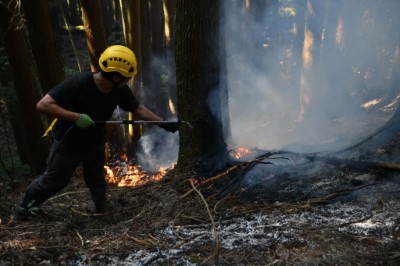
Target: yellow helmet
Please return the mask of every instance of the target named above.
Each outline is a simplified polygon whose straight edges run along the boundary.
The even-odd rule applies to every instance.
[[[116,72],[120,73],[123,77],[133,77],[137,72],[137,62],[136,57],[132,51],[128,48],[124,46],[120,45],[114,45],[107,48],[101,55],[99,59],[99,64],[102,71],[107,72]]]

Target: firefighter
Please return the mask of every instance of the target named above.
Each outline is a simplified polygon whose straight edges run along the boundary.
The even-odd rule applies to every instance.
[[[43,174],[33,181],[28,187],[17,210],[20,217],[31,214],[31,210],[38,209],[39,205],[67,186],[76,168],[82,162],[84,180],[90,191],[94,205],[92,209],[94,213],[101,213],[105,211],[107,206],[106,189],[106,182],[104,174],[105,154],[105,125],[93,123],[97,120],[109,120],[117,106],[128,112],[132,112],[136,118],[148,121],[163,121],[163,118],[157,115],[141,104],[137,100],[127,84],[130,79],[134,77],[137,72],[137,63],[135,55],[129,48],[119,45],[109,46],[101,55],[99,61],[101,71],[96,73],[86,72],[65,80],[48,92],[37,104],[36,108],[40,112],[57,118],[57,122],[51,132],[52,138],[52,145],[46,170]],[[178,129],[179,123],[164,123],[159,126],[168,131],[175,133]]]

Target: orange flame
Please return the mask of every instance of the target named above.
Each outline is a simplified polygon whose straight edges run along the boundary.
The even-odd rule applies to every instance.
[[[138,186],[143,185],[150,182],[155,182],[161,180],[166,175],[167,171],[172,169],[175,166],[173,165],[170,167],[160,167],[157,173],[149,174],[142,170],[140,166],[128,165],[122,169],[116,168],[112,169],[108,166],[103,167],[105,168],[106,181],[110,184],[114,184],[119,187],[134,186]]]
[[[245,156],[253,153],[252,151],[246,148],[242,147],[237,147],[235,148],[234,149],[232,155],[235,159],[239,159],[244,157]]]

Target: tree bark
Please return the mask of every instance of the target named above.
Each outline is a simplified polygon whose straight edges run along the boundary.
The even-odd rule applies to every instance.
[[[112,2],[111,0],[101,0],[101,7],[103,20],[106,39],[109,37],[112,31],[114,23],[114,13],[113,9]]]
[[[39,81],[37,78],[37,71],[26,33],[26,29],[21,14],[21,10],[17,1],[7,0],[0,3],[0,18],[1,28],[4,37],[5,49],[9,58],[14,84],[18,99],[21,112],[20,117],[20,122],[23,126],[26,148],[26,153],[28,156],[28,163],[32,172],[43,171],[47,157],[47,150],[40,148],[37,144],[41,137],[45,129],[42,117],[36,110],[36,103],[40,98],[41,91]]]
[[[221,117],[223,125],[223,136],[227,143],[233,143],[232,138],[230,121],[229,108],[229,99],[228,86],[227,77],[228,73],[227,73],[226,42],[226,32],[221,30],[220,39],[220,57],[221,73],[220,77],[221,103]],[[221,16],[225,19],[225,8],[223,8],[221,12]]]
[[[91,65],[90,66],[92,72],[96,72],[100,71],[98,60],[101,54],[106,48],[107,44],[106,42],[105,33],[102,15],[101,9],[101,5],[100,0],[81,0],[82,18],[86,34],[88,50],[89,52]]]
[[[181,119],[190,122],[195,129],[181,127],[180,134],[180,148],[178,158],[178,168],[186,167],[200,159],[217,163],[224,160],[227,153],[223,133],[221,117],[220,85],[219,38],[219,21],[220,1],[212,0],[202,0],[198,1],[178,1],[176,19],[176,63],[178,98],[178,111]]]
[[[151,72],[151,60],[152,56],[151,43],[150,29],[149,24],[149,3],[145,2],[140,5],[141,27],[141,65],[142,69],[141,74],[144,88],[150,88],[154,87]]]
[[[62,60],[60,55],[57,49],[49,11],[48,1],[44,0],[38,0],[34,1],[28,0],[22,0],[27,26],[29,33],[29,38],[31,46],[37,67],[41,86],[43,93],[47,93],[52,88],[59,83],[65,78]]]
[[[147,89],[143,95],[144,97],[143,101],[152,109],[157,111],[157,113],[163,117],[168,117],[168,93],[163,86],[162,82],[161,77],[163,73],[163,66],[165,66],[165,38],[164,25],[163,0],[155,0],[151,2],[150,16],[151,26],[151,39],[152,55],[151,62],[152,84],[153,86]]]

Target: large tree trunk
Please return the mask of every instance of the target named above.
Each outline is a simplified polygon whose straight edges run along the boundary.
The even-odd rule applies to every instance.
[[[202,0],[198,1],[177,1],[176,46],[176,54],[178,101],[178,111],[181,119],[190,122],[195,129],[181,127],[180,134],[180,147],[178,159],[178,168],[190,165],[200,158],[217,162],[225,158],[227,153],[223,135],[221,116],[220,85],[219,40],[219,19],[220,1],[210,0]]]
[[[106,41],[103,21],[101,9],[101,5],[100,0],[81,0],[82,17],[86,34],[87,42],[90,58],[91,65],[90,67],[92,72],[96,72],[100,70],[98,60],[101,54],[105,49],[107,45]]]
[[[13,135],[17,148],[18,156],[21,162],[28,162],[28,154],[26,148],[27,145],[24,133],[24,129],[20,121],[21,121],[20,117],[21,111],[19,108],[18,100],[13,86],[12,73],[11,68],[7,68],[1,71],[0,80],[0,86],[2,87],[0,95],[2,101],[4,101],[9,115]],[[4,39],[4,33],[0,30],[0,47],[5,47]],[[3,56],[7,56],[4,50],[1,54]]]
[[[48,1],[44,0],[38,0],[34,1],[28,0],[22,0],[29,33],[29,39],[39,74],[39,78],[43,93],[47,93],[52,88],[63,80],[65,76],[64,75],[63,63],[57,49],[48,6]]]
[[[20,121],[23,126],[26,147],[25,148],[30,169],[34,172],[42,171],[45,165],[47,154],[47,150],[43,149],[37,145],[45,129],[41,115],[36,110],[36,102],[39,100],[41,92],[35,64],[26,34],[26,30],[17,1],[7,0],[0,6],[0,17],[1,29],[3,32],[5,47],[10,63],[12,70],[12,74],[21,112]]]

